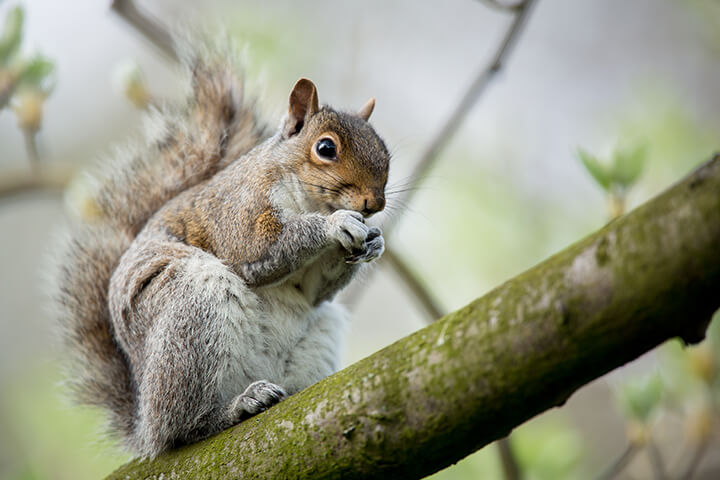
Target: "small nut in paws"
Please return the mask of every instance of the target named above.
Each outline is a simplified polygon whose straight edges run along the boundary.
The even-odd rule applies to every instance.
[[[370,229],[364,223],[363,215],[358,212],[347,210],[337,210],[328,217],[328,235],[339,242],[343,248],[350,252],[361,249],[364,250],[364,245]]]

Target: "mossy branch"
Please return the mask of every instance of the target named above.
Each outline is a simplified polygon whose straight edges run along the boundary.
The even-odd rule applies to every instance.
[[[153,460],[133,461],[119,469],[109,478],[284,478],[327,479],[418,478],[442,469],[498,438],[542,411],[563,404],[578,387],[631,360],[668,339],[679,336],[692,343],[700,340],[713,313],[720,304],[720,156],[716,156],[670,190],[458,311],[293,396],[277,406],[210,439],[165,454]]]

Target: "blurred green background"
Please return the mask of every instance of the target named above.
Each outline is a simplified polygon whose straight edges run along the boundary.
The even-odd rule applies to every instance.
[[[443,309],[453,310],[603,225],[607,220],[660,192],[720,148],[720,2],[713,0],[539,0],[509,62],[466,119],[408,206],[389,198],[389,214],[402,218],[389,244],[406,260]],[[493,53],[511,17],[476,0],[367,2],[218,1],[204,2],[149,0],[137,3],[169,26],[199,21],[208,28],[225,30],[247,47],[247,69],[271,121],[278,121],[291,86],[300,75],[314,79],[322,102],[355,110],[371,95],[378,99],[372,122],[394,152],[390,185],[406,186],[416,160],[476,74]],[[10,19],[0,39],[0,93],[4,74],[26,72],[22,87],[0,107],[0,175],[32,168],[25,138],[33,137],[39,164],[81,166],[90,163],[140,129],[141,114],[125,94],[131,80],[141,78],[152,97],[170,98],[179,94],[174,64],[111,11],[107,2],[80,0],[69,2],[0,0],[0,20]],[[720,321],[713,322],[709,341],[687,350],[674,341],[578,391],[563,408],[548,412],[513,431],[510,443],[519,466],[527,479],[585,479],[607,473],[620,458],[628,460],[614,478],[659,478],[658,465],[672,478],[694,466],[694,478],[720,479],[719,409]],[[61,227],[68,196],[41,190],[0,196],[0,479],[99,479],[129,458],[102,437],[99,412],[71,406],[63,395],[56,334],[43,284],[54,233]],[[425,325],[426,317],[389,268],[382,266],[344,295],[355,311],[345,361],[350,363]],[[504,479],[495,444],[435,475],[439,479]],[[24,10],[23,36],[14,49],[10,39],[17,5]],[[14,51],[3,60],[3,47]]]

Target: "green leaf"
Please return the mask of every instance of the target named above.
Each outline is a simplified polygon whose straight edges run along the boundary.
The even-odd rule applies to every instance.
[[[0,39],[0,66],[6,66],[12,59],[18,50],[22,39],[22,32],[24,16],[23,9],[18,6],[11,9],[6,17],[5,22]]]
[[[542,418],[537,418],[513,431],[510,441],[521,470],[526,478],[541,480],[549,480],[587,478],[581,471],[581,461],[585,452],[582,437],[564,417],[558,415],[546,416]]]
[[[602,164],[597,158],[580,148],[579,147],[577,153],[579,158],[587,170],[598,184],[607,192],[610,188],[611,182],[610,173],[607,167]]]
[[[628,417],[638,420],[642,422],[646,422],[659,405],[662,398],[663,390],[663,384],[658,374],[652,374],[644,378],[637,378],[626,381],[620,388],[617,393],[617,397],[621,408]]]
[[[41,55],[37,55],[27,61],[22,66],[18,78],[18,85],[22,87],[30,87],[38,89],[46,93],[52,88],[52,75],[55,69],[55,66],[53,61]]]
[[[623,150],[618,149],[614,154],[613,165],[611,171],[611,176],[612,182],[625,189],[631,187],[637,180],[644,169],[647,149],[645,144],[640,144],[631,149]]]

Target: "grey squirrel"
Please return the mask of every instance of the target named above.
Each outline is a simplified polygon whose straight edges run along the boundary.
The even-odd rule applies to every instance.
[[[363,265],[381,256],[385,246],[380,228],[366,226],[364,218],[383,209],[390,156],[384,143],[368,122],[374,98],[356,113],[344,113],[318,104],[317,90],[311,80],[299,79],[290,93],[288,111],[274,135],[256,112],[255,101],[246,97],[242,78],[229,52],[198,46],[184,58],[191,90],[184,104],[165,106],[151,113],[146,141],[122,149],[90,175],[92,188],[82,221],[74,222],[60,249],[55,284],[61,331],[72,358],[68,379],[77,401],[107,409],[110,426],[129,450],[149,458],[169,448],[205,438],[262,411],[336,371],[345,318],[345,311],[331,301]]]

